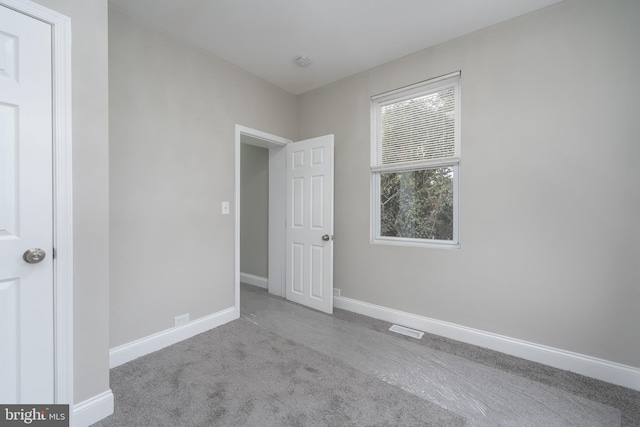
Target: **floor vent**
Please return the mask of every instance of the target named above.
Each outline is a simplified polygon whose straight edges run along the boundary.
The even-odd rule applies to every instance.
[[[425,333],[420,331],[393,324],[389,329],[389,331],[395,332],[401,334],[414,338],[419,339],[421,339],[424,334]]]

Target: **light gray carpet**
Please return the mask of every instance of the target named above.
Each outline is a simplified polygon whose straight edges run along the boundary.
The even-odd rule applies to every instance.
[[[359,370],[384,380],[424,399],[465,417],[469,426],[519,426],[523,427],[552,426],[608,427],[621,426],[621,415],[619,410],[574,394],[457,356],[384,334],[283,300],[243,289],[241,296],[242,315],[268,330],[318,351],[342,360]]]
[[[593,401],[598,402],[619,410],[622,417],[621,423],[622,427],[640,427],[640,391],[633,390],[571,372],[555,368],[488,349],[427,333],[419,340],[389,332],[390,323],[344,310],[335,309],[332,317],[352,323],[388,335],[450,354],[461,357],[473,362],[526,378]],[[266,293],[252,286],[245,286],[248,290],[266,295]]]
[[[329,316],[271,296],[259,288],[242,285],[241,305],[244,318],[111,370],[111,384],[116,400],[115,414],[96,426],[175,426],[364,425],[468,425],[490,425],[497,418],[483,418],[485,414],[498,414],[496,425],[583,425],[640,426],[640,392],[617,386],[481,348],[428,334],[419,341],[388,332],[389,323],[341,310]],[[472,404],[474,393],[482,395],[477,401],[480,415],[470,415],[467,409],[446,404],[453,399],[449,392],[456,390]],[[408,342],[411,356],[392,357],[382,364],[376,354],[380,349],[379,341],[403,350]],[[291,332],[309,321],[330,326],[313,337]],[[417,354],[418,366],[442,364],[442,371],[434,370],[426,377],[424,369],[409,368]],[[404,367],[413,370],[407,375],[392,366],[403,357],[409,363]],[[515,399],[505,400],[509,393],[501,393],[502,384],[516,387]],[[420,359],[425,355],[415,347],[428,348],[435,359]],[[366,345],[359,336],[375,336],[376,343]],[[551,422],[540,416],[540,407],[552,413]],[[459,368],[470,374],[468,381],[459,381]],[[283,327],[276,322],[282,313],[287,313],[281,320],[296,327]],[[456,387],[437,388],[453,377]],[[345,347],[358,347],[359,356],[355,357]],[[442,397],[434,396],[433,390],[446,391]],[[432,389],[415,385],[432,382]],[[382,378],[399,386],[399,389],[378,379]],[[479,383],[477,375],[472,379],[475,370],[481,371]],[[452,371],[450,360],[459,364]],[[452,411],[435,406],[434,401]]]
[[[111,370],[111,387],[115,396],[115,414],[95,425],[100,427],[125,426],[418,426],[463,426],[463,418],[396,387],[367,375],[334,358],[327,356],[267,331],[243,318]]]

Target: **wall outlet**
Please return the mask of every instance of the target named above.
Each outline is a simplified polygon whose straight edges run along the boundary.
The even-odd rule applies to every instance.
[[[223,201],[221,204],[221,211],[223,215],[227,215],[230,214],[230,205],[228,201]]]
[[[176,316],[174,320],[174,326],[176,327],[181,326],[185,324],[189,323],[189,313],[178,316]]]
[[[341,295],[341,290],[338,288],[333,288],[333,296],[336,297],[340,297]]]

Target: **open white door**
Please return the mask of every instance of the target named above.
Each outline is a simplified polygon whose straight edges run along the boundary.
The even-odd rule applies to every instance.
[[[333,248],[334,148],[334,135],[328,135],[293,143],[286,146],[286,298],[290,300],[327,313],[333,313]]]
[[[52,403],[54,399],[53,294],[53,193],[52,160],[53,150],[52,127],[52,29],[50,25],[0,5],[0,402],[7,404],[18,403]]]

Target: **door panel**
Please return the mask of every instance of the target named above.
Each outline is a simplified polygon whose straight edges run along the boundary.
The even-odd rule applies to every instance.
[[[19,233],[18,227],[17,208],[18,187],[17,174],[18,166],[16,128],[18,121],[18,117],[17,106],[4,103],[0,103],[0,238],[7,238],[11,236],[17,237]]]
[[[298,243],[292,242],[291,245],[292,254],[291,259],[291,265],[290,267],[292,276],[291,287],[291,295],[288,295],[293,298],[295,294],[303,296],[303,287],[304,265],[304,245]]]
[[[310,291],[311,298],[323,299],[324,295],[324,291],[323,287],[324,281],[324,248],[319,245],[310,245],[311,255],[311,259],[310,263],[311,269],[310,276],[311,280]]]
[[[304,305],[329,313],[333,312],[333,214],[333,134],[290,144],[286,147],[287,153],[286,192],[287,196],[286,233],[286,298]],[[325,235],[330,236],[328,240],[322,240]]]
[[[53,403],[53,278],[52,147],[51,26],[4,7],[0,5],[0,343],[0,403]],[[23,253],[31,248],[41,248],[47,253],[43,261],[31,264],[23,261]]]
[[[0,402],[15,402],[18,390],[17,376],[18,356],[18,346],[19,344],[17,331],[18,329],[18,301],[19,279],[11,279],[0,282],[0,337],[2,337],[2,344],[0,370],[0,377],[7,386],[0,386]]]

